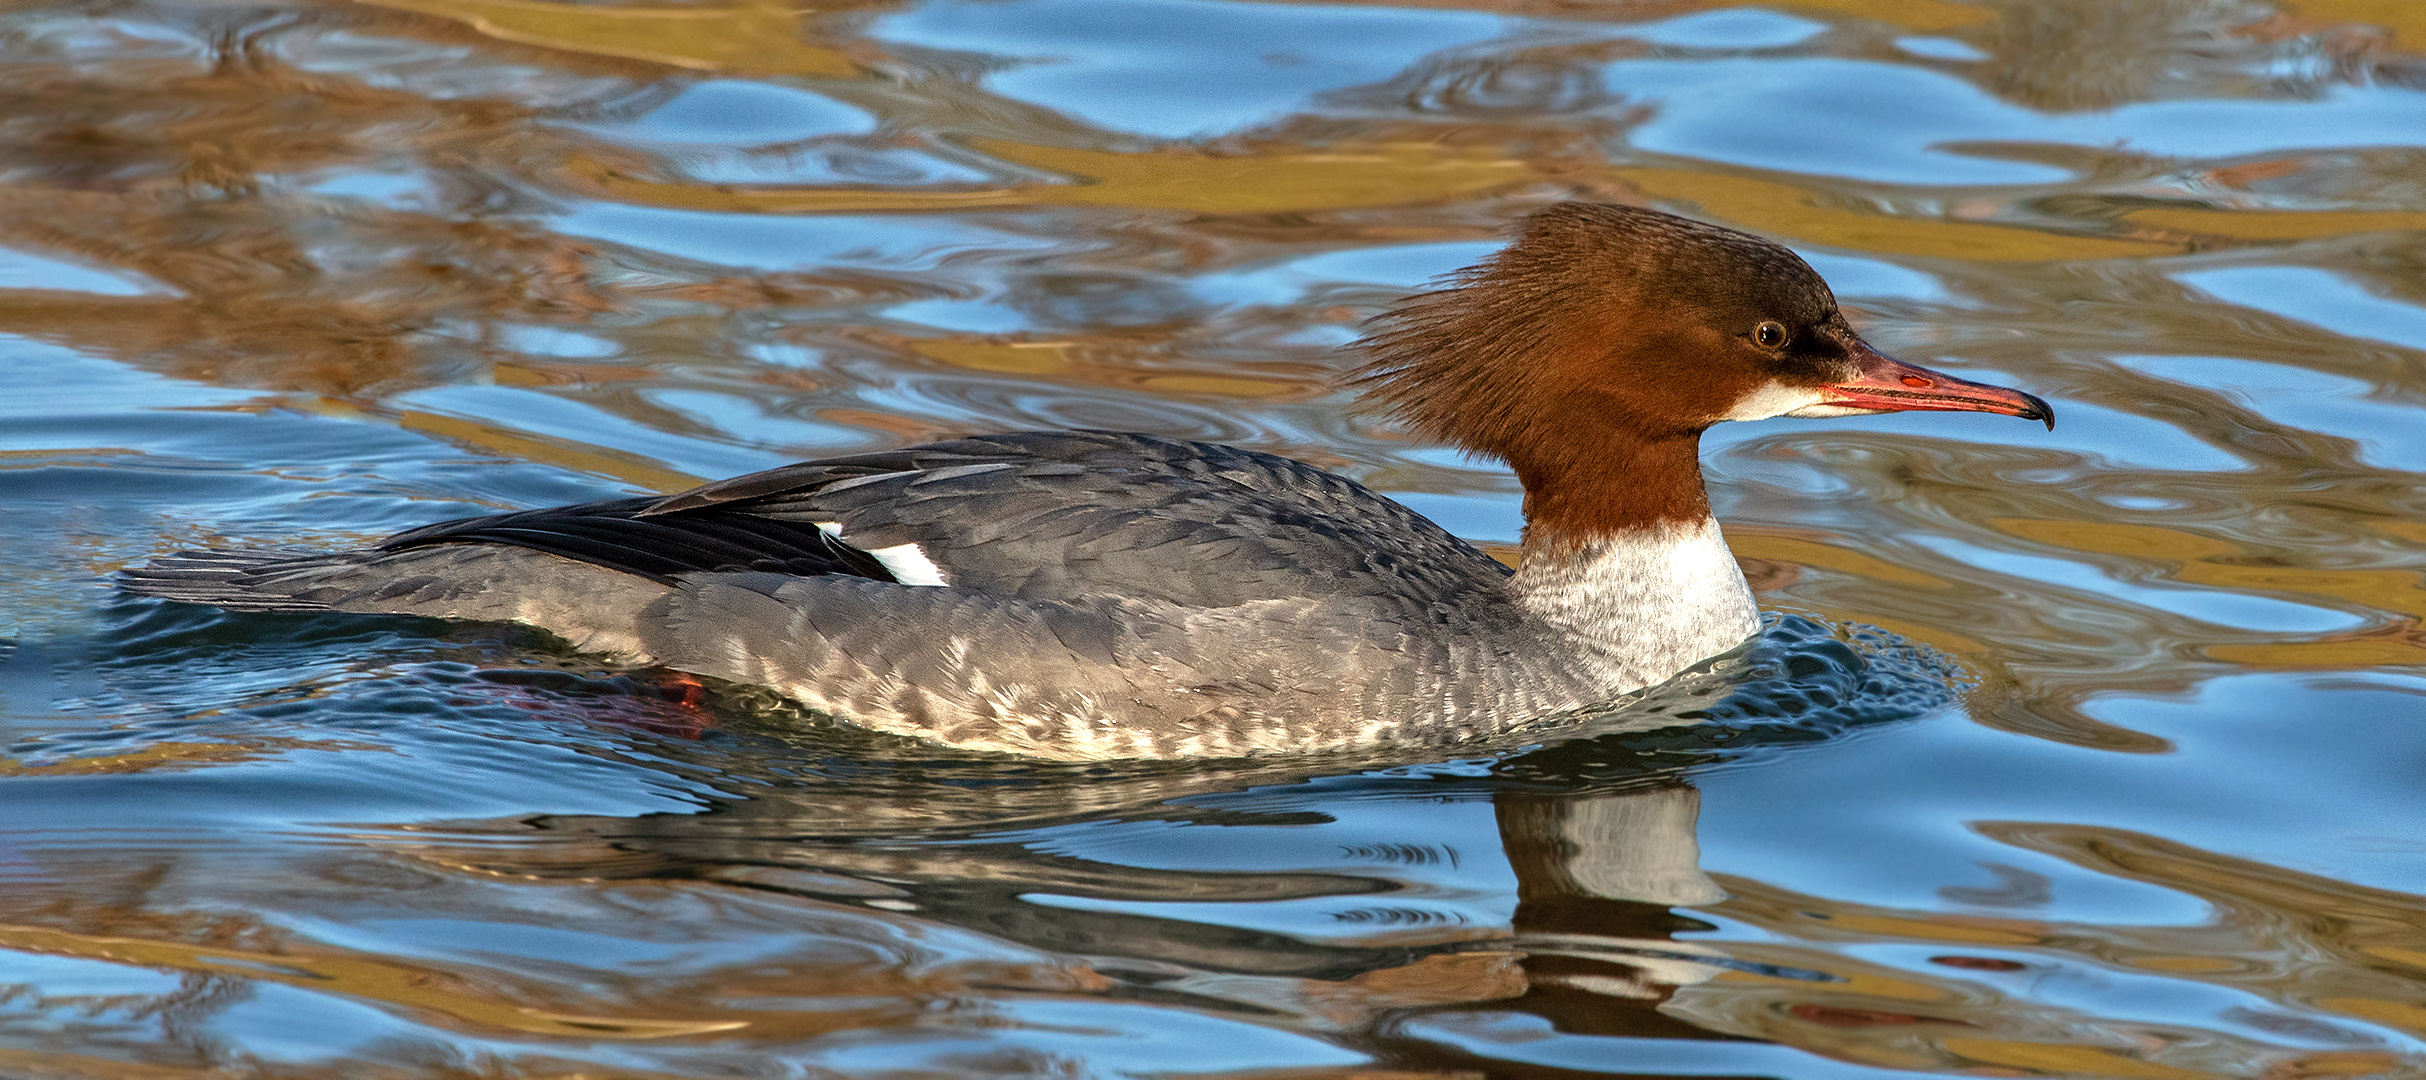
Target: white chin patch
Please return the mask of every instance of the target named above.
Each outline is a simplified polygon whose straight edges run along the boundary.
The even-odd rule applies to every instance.
[[[1822,411],[1840,409],[1835,406],[1820,405],[1824,395],[1817,387],[1792,387],[1771,381],[1740,400],[1722,419],[1743,421],[1764,419],[1777,416],[1794,416],[1799,417],[1849,415],[1860,410]]]
[[[1823,418],[1865,415],[1873,415],[1893,410],[1887,410],[1839,404],[1815,404],[1781,414],[1796,418]]]

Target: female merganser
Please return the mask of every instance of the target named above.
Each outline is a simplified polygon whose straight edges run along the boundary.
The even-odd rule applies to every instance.
[[[1530,215],[1513,245],[1381,317],[1356,378],[1417,433],[1508,462],[1526,490],[1521,570],[1512,571],[1400,504],[1323,470],[1273,455],[1143,434],[1079,431],[993,435],[795,464],[656,498],[630,498],[445,522],[401,533],[368,548],[326,553],[266,550],[176,553],[123,577],[133,592],[241,610],[331,610],[527,622],[586,649],[777,690],[862,726],[956,746],[1066,759],[1230,755],[1485,736],[1624,697],[1741,644],[1758,630],[1756,603],[1711,514],[1697,459],[1699,433],[1718,421],[1920,410],[1984,411],[2052,422],[2050,406],[2031,394],[1957,379],[1876,353],[1851,330],[1823,279],[1788,249],[1742,233],[1641,208],[1570,203]]]

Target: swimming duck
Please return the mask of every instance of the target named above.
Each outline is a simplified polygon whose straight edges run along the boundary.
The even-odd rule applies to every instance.
[[[1337,475],[1272,454],[1130,432],[1046,431],[981,436],[794,464],[658,497],[627,498],[441,522],[345,551],[246,550],[175,553],[121,577],[133,593],[242,610],[327,610],[526,622],[587,651],[777,689],[809,706],[870,728],[962,747],[1064,759],[1245,755],[1403,741],[1436,745],[1540,723],[1635,693],[1743,643],[1758,630],[1756,603],[1712,515],[1698,461],[1698,436],[1716,422],[1920,410],[1978,411],[2053,422],[2050,406],[2030,393],[1963,380],[1881,355],[1853,332],[1821,277],[1788,249],[1743,233],[1642,208],[1566,203],[1525,217],[1512,245],[1378,318],[1354,380],[1416,434],[1508,463],[1525,488],[1521,568],[1510,569],[1398,503]]]

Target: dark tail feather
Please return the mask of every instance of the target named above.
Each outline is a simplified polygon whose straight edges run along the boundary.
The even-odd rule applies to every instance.
[[[349,554],[287,549],[245,549],[230,551],[192,551],[172,553],[143,566],[122,571],[116,579],[120,587],[134,594],[245,611],[331,611],[328,592],[312,589],[314,573],[350,565],[359,559]]]

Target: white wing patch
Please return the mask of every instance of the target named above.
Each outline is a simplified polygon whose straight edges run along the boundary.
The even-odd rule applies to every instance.
[[[892,575],[898,583],[915,586],[945,586],[949,584],[940,567],[927,557],[916,543],[910,543],[875,549],[863,549]],[[817,522],[816,528],[843,543],[841,522]]]
[[[916,543],[908,543],[889,547],[868,550],[868,554],[884,566],[900,584],[917,586],[947,586],[948,582],[939,567],[926,556]]]

